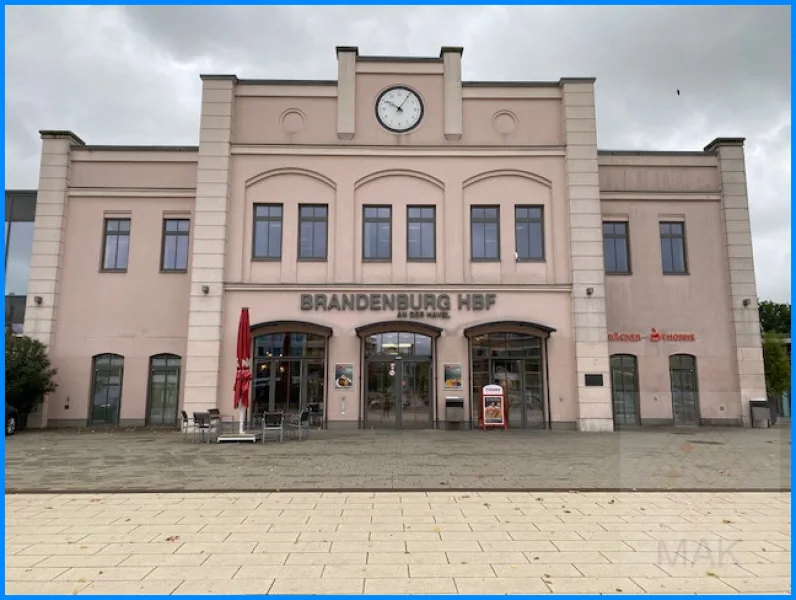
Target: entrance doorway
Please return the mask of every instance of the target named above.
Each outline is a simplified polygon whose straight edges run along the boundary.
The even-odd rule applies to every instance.
[[[253,387],[251,414],[254,420],[266,412],[298,413],[306,407],[311,408],[314,413],[322,414],[324,403],[325,337],[307,333],[280,333],[257,336],[254,340]]]
[[[670,375],[672,399],[673,422],[674,426],[696,426],[700,424],[699,410],[698,383],[696,364],[696,356],[685,354],[670,355]]]
[[[365,382],[363,424],[365,428],[433,428],[433,394],[432,341],[430,337],[421,334],[401,332],[387,332],[369,336],[364,340],[365,354]]]
[[[542,352],[542,339],[529,333],[495,332],[471,337],[472,375],[472,423],[475,428],[480,423],[482,408],[480,401],[481,388],[489,384],[497,384],[503,387],[506,398],[506,411],[507,427],[515,429],[530,429],[545,428],[547,424],[547,405],[544,392],[544,366]]]

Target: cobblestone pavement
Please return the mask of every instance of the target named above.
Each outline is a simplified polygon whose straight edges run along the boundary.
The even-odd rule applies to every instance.
[[[348,594],[421,593],[425,594],[662,593],[678,594],[791,593],[790,493],[628,493],[442,492],[237,493],[78,495],[61,494],[13,495],[6,498],[6,594]]]
[[[143,491],[448,490],[721,490],[790,490],[790,429],[705,429],[683,430],[644,430],[602,434],[573,432],[433,431],[370,431],[340,432],[312,431],[309,440],[287,440],[283,443],[195,444],[182,440],[179,433],[150,431],[25,431],[6,439],[6,490],[10,492],[91,491],[100,492]]]
[[[632,431],[604,434],[565,432],[396,431],[312,432],[309,440],[287,440],[281,444],[270,440],[265,444],[192,444],[173,431],[30,431],[6,440],[6,491],[270,491],[362,489],[374,490],[459,489],[681,489],[723,489],[790,490],[790,429],[749,430],[706,429],[679,431]]]

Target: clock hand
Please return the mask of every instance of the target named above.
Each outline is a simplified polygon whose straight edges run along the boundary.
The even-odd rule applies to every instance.
[[[389,104],[396,108],[396,109],[400,111],[402,110],[401,107],[388,100],[385,100],[385,103]]]
[[[400,106],[396,107],[399,109],[397,110],[402,110],[402,107],[408,99],[409,98],[409,94],[407,94],[407,95],[404,99]]]

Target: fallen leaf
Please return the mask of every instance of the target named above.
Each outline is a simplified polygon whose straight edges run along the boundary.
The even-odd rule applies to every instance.
[[[709,571],[705,574],[709,577],[712,577],[717,578],[720,576],[710,571]]]
[[[165,538],[165,541],[170,542],[174,542],[178,540],[179,540],[179,536],[175,535],[171,536],[169,536]]]
[[[727,519],[723,519],[722,522],[724,524],[731,524],[732,522],[731,520]]]

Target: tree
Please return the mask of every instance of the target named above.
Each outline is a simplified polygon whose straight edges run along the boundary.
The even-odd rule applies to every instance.
[[[786,351],[784,338],[781,334],[774,332],[768,332],[764,334],[763,349],[764,367],[767,393],[769,398],[779,398],[790,389],[791,370],[789,358]]]
[[[27,336],[16,336],[7,331],[5,338],[5,380],[6,402],[15,408],[22,415],[30,414],[43,400],[45,394],[52,392],[57,388],[53,378],[58,372],[51,365],[46,346],[37,340]]]
[[[788,303],[779,303],[771,301],[761,301],[759,304],[759,315],[762,331],[778,333],[786,336],[790,336],[791,330],[791,305]]]

